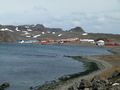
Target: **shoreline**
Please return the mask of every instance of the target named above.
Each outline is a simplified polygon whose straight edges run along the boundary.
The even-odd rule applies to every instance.
[[[83,72],[73,74],[64,76],[59,78],[60,81],[56,82],[57,81],[52,81],[49,83],[42,85],[42,88],[41,86],[37,86],[40,87],[36,90],[69,90],[67,89],[71,86],[76,86],[73,84],[77,84],[79,83],[81,79],[90,79],[97,75],[98,75],[102,72],[103,72],[108,69],[112,67],[113,66],[109,63],[105,61],[97,59],[96,56],[89,56],[85,57],[81,56],[66,56],[69,58],[73,58],[75,60],[83,62],[85,65],[86,70]],[[99,56],[101,56],[100,54]]]
[[[107,50],[113,54],[109,55],[97,55],[85,57],[87,60],[91,61],[96,63],[100,69],[97,71],[91,73],[87,75],[81,77],[80,75],[80,77],[70,81],[66,84],[62,85],[61,85],[58,87],[53,90],[69,90],[67,89],[71,87],[71,86],[75,88],[78,87],[79,83],[80,84],[81,79],[90,80],[93,78],[97,77],[96,76],[104,80],[105,80],[111,76],[116,71],[120,72],[120,65],[119,67],[120,63],[120,47],[104,47],[109,49]],[[76,88],[75,90],[77,90]]]
[[[74,79],[67,81],[67,83],[62,85],[60,85],[53,90],[69,90],[67,89],[71,86],[74,86],[78,85],[81,79],[85,79],[89,80],[95,76],[100,74],[108,69],[112,68],[112,65],[109,63],[105,61],[97,59],[96,56],[87,56],[89,57],[85,57],[84,60],[87,62],[92,62],[96,63],[99,69],[96,71],[94,71],[89,74],[82,76],[80,76]],[[87,60],[85,60],[85,59],[86,59]],[[76,84],[77,85],[75,85],[75,84]]]

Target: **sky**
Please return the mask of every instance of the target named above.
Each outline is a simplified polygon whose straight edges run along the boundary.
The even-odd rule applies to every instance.
[[[0,24],[5,25],[10,25],[37,24],[43,24],[47,27],[57,27],[62,28],[65,30],[78,26],[82,27],[86,32],[90,32],[109,33],[120,34],[120,0],[0,0]]]

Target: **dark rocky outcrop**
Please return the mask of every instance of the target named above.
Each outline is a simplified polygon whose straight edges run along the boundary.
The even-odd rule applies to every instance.
[[[64,31],[60,28],[45,28],[49,31],[54,32],[61,32]]]
[[[72,28],[70,31],[70,32],[74,32],[85,33],[85,31],[80,27],[74,27],[76,28]]]
[[[4,90],[9,87],[10,87],[10,84],[7,82],[4,83],[0,85],[0,90]]]
[[[47,30],[44,25],[40,24],[36,24],[38,25],[33,26],[35,27],[29,28],[35,30],[42,31],[46,32]]]
[[[110,79],[120,77],[120,72],[116,71],[108,78]]]

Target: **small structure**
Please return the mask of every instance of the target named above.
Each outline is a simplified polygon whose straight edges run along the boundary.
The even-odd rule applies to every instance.
[[[85,36],[89,34],[88,33],[84,33],[81,35]]]
[[[48,31],[47,31],[48,34],[52,32]]]
[[[21,44],[25,42],[24,40],[21,40],[17,43],[21,43]]]
[[[96,45],[100,46],[104,46],[105,45],[105,41],[103,40],[98,40],[97,42],[96,40]]]
[[[26,37],[30,38],[32,36],[27,35]]]
[[[56,34],[56,32],[52,32],[52,34]]]
[[[26,44],[29,43],[27,44],[32,43],[38,43],[40,41],[36,40],[21,40],[17,43],[23,44],[24,43]]]
[[[94,39],[80,39],[80,43],[81,42],[93,43],[94,44],[95,43]]]
[[[59,34],[58,37],[61,37],[62,35],[63,34]]]
[[[44,35],[46,33],[44,32],[40,32]]]
[[[28,29],[26,30],[31,32],[32,30],[33,29]]]
[[[47,42],[49,41],[42,40],[44,41],[39,42],[42,44],[44,45],[49,43]]]
[[[75,42],[79,40],[79,38],[68,38],[64,39],[57,40],[58,44],[59,43],[71,42]]]

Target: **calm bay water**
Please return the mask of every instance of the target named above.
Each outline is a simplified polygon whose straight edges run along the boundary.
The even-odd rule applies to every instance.
[[[73,56],[80,56],[95,55],[106,54],[110,54],[106,49],[94,47],[89,47],[73,46],[69,46],[51,45],[44,45],[22,44],[0,44],[0,83],[5,82],[9,82],[11,85],[11,87],[6,90],[29,90],[29,87],[39,85],[45,83],[45,81],[49,81],[54,80],[64,75],[71,74],[84,71],[85,70],[84,65],[82,62],[80,62],[73,60],[70,58],[64,57],[64,55]]]

